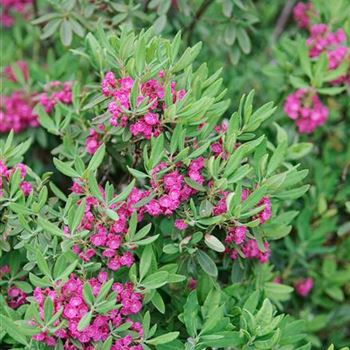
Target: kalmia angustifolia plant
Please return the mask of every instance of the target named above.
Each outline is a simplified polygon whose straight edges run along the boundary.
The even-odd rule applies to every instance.
[[[2,2],[4,46],[1,57],[0,158],[0,299],[1,347],[5,349],[170,350],[232,349],[303,350],[326,347],[347,349],[349,263],[348,259],[349,203],[346,99],[348,95],[349,63],[347,5],[345,0],[332,7],[322,0],[292,5],[278,1],[268,6],[236,0],[187,2],[183,1],[118,2],[81,0]],[[261,66],[271,60],[271,53],[277,57],[266,70],[273,78],[262,78]],[[244,89],[256,89],[238,99]],[[240,61],[241,52],[253,54]],[[279,104],[264,103],[271,97]],[[192,46],[199,38],[205,42]]]

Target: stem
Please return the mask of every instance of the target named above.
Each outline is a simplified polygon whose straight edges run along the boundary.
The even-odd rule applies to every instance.
[[[192,38],[195,26],[198,21],[210,5],[213,1],[214,0],[204,0],[200,7],[199,7],[192,20],[190,24],[186,30],[188,31],[188,37],[187,42],[190,47],[192,39]]]
[[[288,0],[285,5],[277,21],[277,23],[274,31],[272,36],[272,40],[274,43],[277,39],[282,33],[287,22],[289,18],[293,8],[296,1],[297,0]]]

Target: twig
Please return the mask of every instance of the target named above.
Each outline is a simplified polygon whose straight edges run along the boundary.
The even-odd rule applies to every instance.
[[[188,31],[188,40],[187,38],[188,45],[191,45],[192,38],[194,29],[197,22],[201,17],[213,1],[214,0],[204,0],[200,7],[198,9],[193,18],[191,22],[186,30]]]
[[[287,22],[289,18],[293,8],[296,1],[297,0],[288,0],[285,5],[277,21],[277,23],[274,31],[272,36],[273,40],[274,43],[280,35],[281,35]]]

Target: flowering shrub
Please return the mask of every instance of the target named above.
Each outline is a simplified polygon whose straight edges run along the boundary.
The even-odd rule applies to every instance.
[[[306,350],[315,348],[348,349],[349,239],[348,133],[349,33],[346,0],[333,9],[326,2],[298,3],[293,7],[278,1],[268,7],[234,0],[218,2],[156,1],[137,4],[103,1],[3,2],[2,14],[13,17],[3,30],[9,41],[2,57],[0,125],[0,344],[3,349],[80,349],[123,350],[286,349]],[[260,50],[269,36],[275,43],[272,64],[268,51]],[[225,63],[223,57],[240,68],[212,69]],[[274,14],[282,13],[274,30],[269,22]],[[268,64],[264,71],[274,78],[261,77],[261,64]],[[242,95],[242,80],[252,91]],[[239,62],[240,52],[253,55]],[[254,33],[258,15],[261,22],[259,31]],[[205,41],[191,46],[198,37]],[[266,102],[267,95],[278,103]]]

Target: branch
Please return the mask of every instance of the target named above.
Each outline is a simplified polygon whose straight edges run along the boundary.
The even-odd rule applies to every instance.
[[[186,30],[188,31],[188,37],[187,42],[189,47],[191,44],[192,38],[194,29],[196,24],[201,17],[213,1],[214,0],[204,0],[200,7],[198,9],[189,25]]]
[[[274,43],[277,39],[282,33],[287,22],[289,18],[293,8],[296,1],[297,0],[288,0],[285,5],[277,21],[277,23],[274,31],[272,36],[273,40]]]

